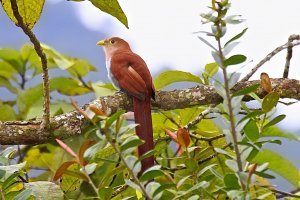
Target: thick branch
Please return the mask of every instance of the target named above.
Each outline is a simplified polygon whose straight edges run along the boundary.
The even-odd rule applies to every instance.
[[[63,139],[71,137],[76,135],[80,135],[83,131],[86,128],[90,125],[88,120],[86,120],[78,111],[72,111],[72,112],[57,116],[50,119],[50,126],[51,134],[38,132],[41,120],[28,121],[0,122],[0,144],[37,144],[51,142],[56,138]],[[222,102],[222,98],[218,95],[212,86],[205,86],[201,85],[196,87],[182,90],[166,91],[161,91],[157,92],[157,97],[155,102],[152,102],[152,106],[153,110],[158,109],[162,109],[166,110],[190,107],[198,105],[217,104]],[[132,109],[132,102],[124,93],[117,93],[113,96],[102,97],[83,106],[83,110],[90,114],[89,106],[92,105],[107,110],[109,114],[115,113],[117,110],[124,109],[128,111]],[[272,79],[272,88],[279,93],[281,98],[291,98],[296,100],[300,100],[300,81],[292,79],[285,79],[281,78],[279,79]],[[253,81],[240,82],[234,87],[233,92],[260,82],[259,80]],[[258,96],[263,97],[267,93],[261,88],[256,91]],[[245,97],[245,102],[252,99],[249,97]]]

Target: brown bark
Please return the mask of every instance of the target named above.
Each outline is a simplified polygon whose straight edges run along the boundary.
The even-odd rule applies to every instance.
[[[0,144],[38,144],[50,142],[56,138],[63,139],[82,134],[83,130],[89,126],[89,120],[85,119],[77,110],[50,118],[50,132],[41,132],[40,127],[42,120],[40,119],[28,121],[0,122]],[[170,91],[158,91],[156,97],[156,101],[152,103],[152,110],[161,109],[166,110],[190,107],[198,105],[217,104],[222,102],[222,98],[218,95],[212,86],[199,85],[199,86],[187,89]],[[83,110],[88,114],[92,113],[89,108],[90,105],[94,105],[107,111],[108,114],[112,114],[121,109],[129,111],[132,107],[132,102],[124,93],[117,93],[113,96],[102,97],[83,106]],[[286,79],[280,78],[278,79],[272,79],[272,88],[279,93],[281,98],[290,98],[296,100],[300,100],[300,81],[292,79]],[[240,90],[249,86],[261,82],[258,80],[256,81],[252,81],[240,82],[233,88],[232,92]],[[266,95],[266,92],[260,87],[256,92],[258,96],[262,97]],[[250,96],[243,99],[247,101],[251,100]]]

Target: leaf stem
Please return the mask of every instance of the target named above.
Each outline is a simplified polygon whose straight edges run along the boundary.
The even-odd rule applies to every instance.
[[[233,144],[234,150],[236,154],[237,163],[238,167],[239,175],[240,177],[240,174],[243,170],[241,158],[241,155],[238,146],[237,132],[236,131],[235,122],[233,112],[232,100],[229,85],[229,81],[227,72],[226,67],[224,64],[225,61],[222,49],[221,40],[219,36],[214,37],[216,38],[218,45],[218,52],[220,60],[220,67],[222,70],[223,71],[224,85],[226,96],[227,102],[228,100],[228,111],[231,130],[231,134],[233,139]],[[218,33],[221,33],[221,30],[220,23],[216,23],[217,29],[218,29]],[[240,180],[241,186],[244,191],[245,189],[245,185],[241,179]]]

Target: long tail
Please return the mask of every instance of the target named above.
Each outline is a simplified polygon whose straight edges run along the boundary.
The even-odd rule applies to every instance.
[[[148,94],[143,101],[135,97],[133,97],[133,107],[134,111],[135,123],[139,124],[136,128],[136,133],[139,137],[141,139],[145,141],[145,143],[138,148],[138,156],[142,155],[151,150],[154,148],[153,135],[153,131],[151,113],[150,97]],[[152,156],[141,161],[142,169],[140,174],[146,170],[147,169],[154,165],[154,157]]]

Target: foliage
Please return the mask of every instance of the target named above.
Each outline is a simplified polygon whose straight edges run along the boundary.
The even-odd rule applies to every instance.
[[[227,73],[228,68],[236,67],[247,59],[245,55],[237,54],[231,56],[231,50],[238,44],[237,40],[246,33],[247,27],[222,45],[229,24],[240,24],[243,20],[237,15],[227,16],[230,2],[212,0],[209,12],[201,15],[204,23],[211,24],[211,31],[204,33],[216,41],[216,46],[200,35],[197,37],[206,44],[212,51],[213,62],[207,64],[200,77],[189,72],[175,71],[166,71],[157,76],[154,82],[156,88],[161,89],[173,83],[187,81],[214,86],[217,92],[224,100],[222,104],[197,106],[189,108],[154,112],[152,116],[154,129],[155,149],[137,158],[134,150],[144,142],[134,134],[134,129],[137,125],[127,121],[123,110],[107,116],[104,111],[95,107],[90,109],[95,113],[90,119],[91,125],[81,137],[63,141],[57,139],[57,144],[45,144],[34,146],[1,146],[0,161],[0,196],[6,199],[42,199],[46,194],[49,199],[81,199],[85,198],[108,199],[180,199],[276,199],[268,179],[274,178],[271,171],[283,177],[295,187],[299,187],[300,176],[294,164],[278,153],[265,148],[265,144],[281,145],[281,141],[273,137],[277,137],[300,141],[296,135],[279,130],[275,125],[285,119],[285,115],[275,116],[276,107],[279,102],[279,94],[272,90],[271,82],[266,73],[262,76],[261,85],[253,85],[232,94],[231,90],[238,81],[240,76],[239,72]],[[3,113],[0,117],[1,121],[30,119],[42,116],[42,85],[36,81],[41,77],[42,70],[39,58],[31,45],[25,44],[18,50],[7,48],[0,49],[0,88],[4,88],[15,97],[10,101],[0,100],[0,109]],[[53,77],[49,80],[51,95],[59,92],[61,99],[51,99],[51,116],[59,115],[74,109],[70,103],[64,100],[66,96],[74,96],[93,93],[97,96],[114,94],[111,84],[93,83],[84,81],[86,74],[96,71],[96,68],[87,61],[62,54],[51,47],[43,44],[43,50],[47,55],[49,71],[64,71],[63,75]],[[21,15],[30,29],[36,23],[42,10],[43,1],[28,1],[23,5],[18,3]],[[116,17],[127,27],[127,20],[117,1],[91,1],[96,7]],[[141,160],[154,155],[157,164],[140,175]],[[257,101],[257,108],[252,108],[241,99],[248,95]],[[38,2],[39,4],[37,15],[26,17],[25,12]],[[2,0],[2,4],[9,17],[14,21],[9,2]],[[261,86],[268,93],[262,100],[254,94]],[[215,75],[220,72],[224,75],[222,82]]]

